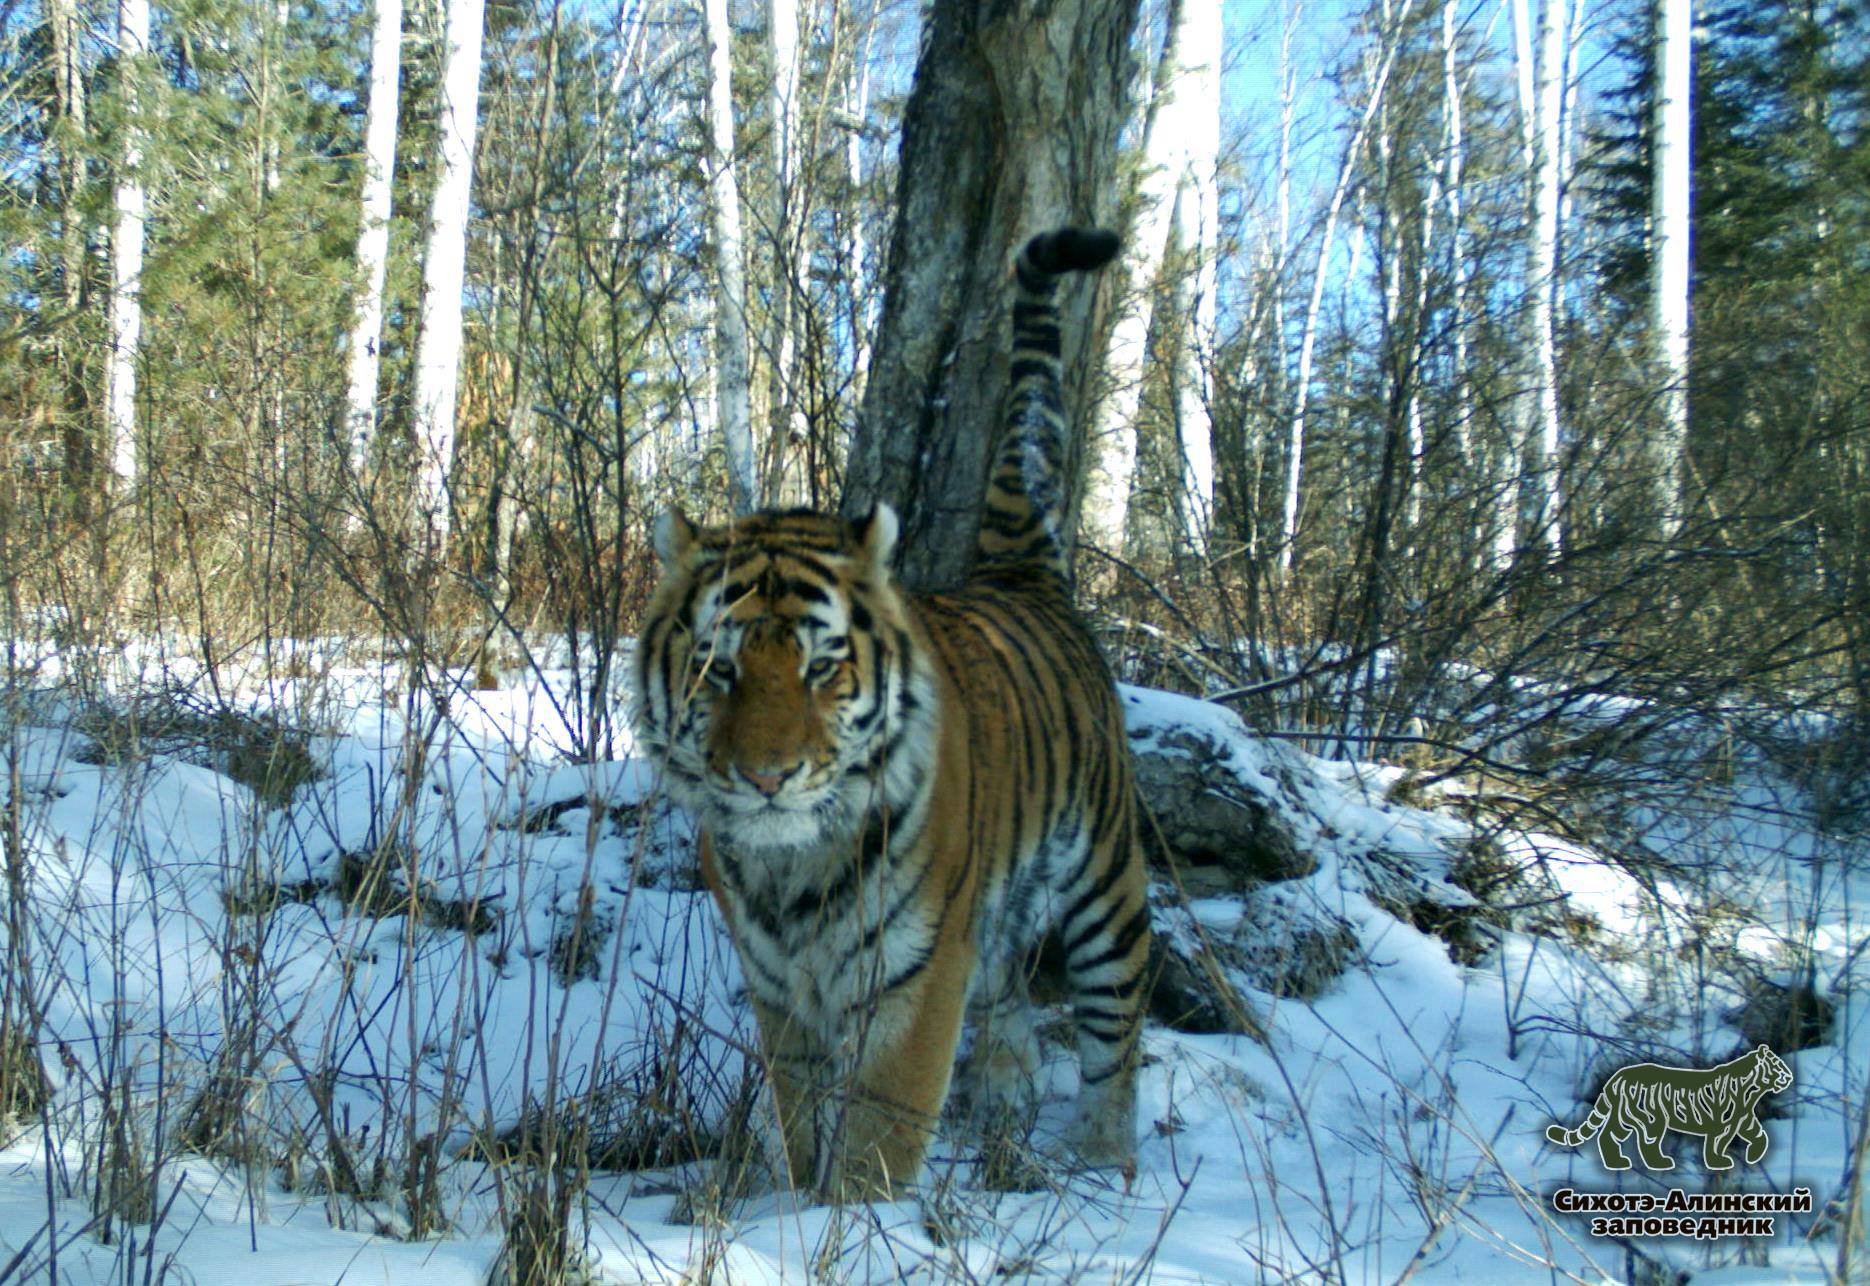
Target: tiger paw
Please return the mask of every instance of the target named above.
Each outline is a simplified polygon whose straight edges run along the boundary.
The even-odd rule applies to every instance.
[[[1133,1173],[1135,1159],[1134,1108],[1128,1111],[1115,1110],[1081,1115],[1069,1138],[1069,1144],[1076,1162],[1085,1169],[1115,1168]]]

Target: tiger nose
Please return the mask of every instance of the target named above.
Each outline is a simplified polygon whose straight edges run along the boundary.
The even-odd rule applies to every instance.
[[[737,767],[740,774],[764,796],[770,797],[777,793],[783,784],[798,772],[803,764],[795,764],[790,767],[768,772],[754,772],[743,766]]]

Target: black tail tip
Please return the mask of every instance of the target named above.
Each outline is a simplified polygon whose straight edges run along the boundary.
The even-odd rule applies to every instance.
[[[1115,257],[1120,246],[1120,240],[1116,233],[1105,229],[1064,227],[1035,236],[1026,245],[1024,255],[1027,261],[1040,272],[1053,276],[1073,271],[1089,271],[1102,267]]]

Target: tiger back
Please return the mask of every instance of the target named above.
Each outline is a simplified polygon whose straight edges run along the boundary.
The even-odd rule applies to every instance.
[[[889,571],[898,524],[886,505],[858,523],[808,511],[768,511],[704,530],[674,512],[657,529],[665,575],[646,616],[634,668],[633,721],[641,748],[661,759],[669,793],[700,820],[702,869],[738,951],[770,1073],[792,1182],[831,1197],[890,1195],[915,1178],[949,1091],[965,1014],[976,1023],[969,1086],[977,1120],[1000,1130],[1031,1116],[1039,1057],[1023,970],[1029,947],[1050,927],[1063,943],[1082,1076],[1072,1151],[1084,1164],[1127,1164],[1135,1147],[1134,1088],[1150,931],[1132,775],[1120,703],[1095,643],[1073,608],[1061,525],[1065,434],[1055,289],[1061,273],[1100,267],[1117,249],[1113,235],[1067,229],[1033,239],[1019,258],[1008,408],[987,491],[974,576],[952,594],[908,595]]]

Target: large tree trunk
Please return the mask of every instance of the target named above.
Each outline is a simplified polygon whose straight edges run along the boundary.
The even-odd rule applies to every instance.
[[[1656,49],[1657,85],[1653,116],[1652,238],[1652,324],[1663,370],[1663,422],[1657,448],[1657,509],[1665,535],[1674,535],[1684,516],[1683,474],[1688,430],[1688,381],[1690,284],[1692,12],[1690,0],[1659,0]]]
[[[119,0],[117,34],[125,138],[114,190],[114,222],[112,240],[112,287],[108,319],[111,348],[107,373],[106,407],[112,476],[120,488],[134,484],[138,468],[136,422],[136,368],[142,325],[141,301],[146,201],[142,174],[142,138],[138,86],[143,58],[148,49],[150,20],[148,0]]]
[[[745,284],[732,91],[732,34],[726,0],[705,0],[704,14],[709,55],[707,117],[710,144],[708,156],[708,202],[715,273],[715,317],[716,407],[723,437],[731,502],[736,514],[748,513],[759,505],[759,486],[752,438]]]
[[[478,112],[484,0],[449,0],[441,105],[440,170],[431,207],[429,240],[425,264],[421,335],[416,360],[417,530],[437,555],[448,541],[450,518],[447,484],[455,442],[456,399],[459,383],[466,246]]]
[[[1130,46],[1139,0],[933,0],[904,123],[896,220],[885,279],[885,301],[864,406],[849,462],[844,510],[854,516],[886,498],[903,514],[903,577],[916,587],[953,584],[971,562],[986,473],[1006,386],[1010,260],[1025,236],[1065,222],[1112,224],[1116,211],[1115,157],[1130,76]],[[1087,387],[1086,367],[1101,350],[1094,291],[1079,284],[1061,295],[1069,413],[1079,425],[1097,390]]]
[[[402,0],[375,0],[371,52],[371,73],[365,135],[365,170],[362,188],[360,227],[354,256],[360,292],[351,335],[345,437],[352,476],[363,478],[374,427],[390,220],[397,137]]]

